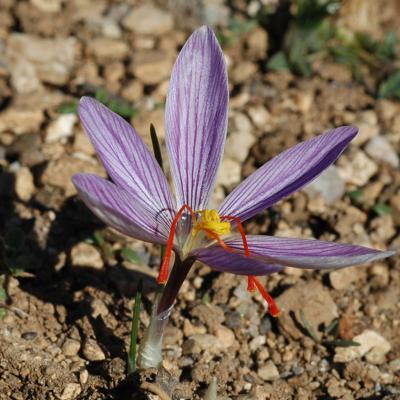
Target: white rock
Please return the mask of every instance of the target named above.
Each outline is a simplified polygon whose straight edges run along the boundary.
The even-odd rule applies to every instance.
[[[47,13],[55,13],[61,11],[62,5],[62,1],[60,0],[30,0],[31,3],[37,8],[41,11]]]
[[[104,264],[100,253],[97,248],[87,243],[82,242],[72,247],[71,252],[71,261],[74,266],[87,267],[91,267],[95,269],[101,269]]]
[[[45,39],[31,35],[19,33],[14,33],[9,36],[7,44],[6,54],[10,62],[12,74],[16,60],[21,58],[32,64],[36,71],[37,75],[41,81],[57,85],[65,84],[68,80],[75,64],[75,60],[77,44],[77,39],[73,37]]]
[[[80,384],[76,383],[68,383],[65,387],[60,397],[61,400],[73,400],[77,398],[80,394],[81,392],[81,388]]]
[[[12,132],[19,135],[36,132],[40,127],[44,119],[43,111],[34,109],[30,110],[24,108],[10,107],[4,111],[0,113],[0,133],[5,132]]]
[[[100,361],[105,359],[106,358],[104,353],[97,343],[92,339],[88,339],[83,343],[82,353],[86,360],[91,361]]]
[[[171,30],[173,26],[173,19],[170,14],[162,10],[147,2],[140,6],[134,7],[128,15],[122,20],[122,24],[125,28],[133,31],[139,34],[160,36]]]
[[[365,143],[369,140],[378,135],[380,130],[378,123],[378,118],[376,113],[372,110],[368,110],[361,113],[358,118],[353,124],[358,127],[359,131],[357,135],[352,142],[357,145],[361,145]]]
[[[338,200],[341,199],[344,194],[345,190],[345,185],[336,167],[332,165],[322,173],[322,174],[309,184],[308,184],[304,190],[310,197],[317,195],[321,195],[325,202],[329,204],[333,203]]]
[[[13,61],[9,61],[12,65],[11,72],[11,84],[14,89],[19,93],[23,94],[37,92],[43,89],[43,87],[37,75],[36,70],[33,64],[24,59],[20,57],[14,57]]]
[[[391,345],[385,338],[378,333],[372,330],[366,330],[359,335],[354,337],[352,340],[360,344],[360,346],[344,347],[336,347],[335,350],[334,362],[349,362],[356,359],[359,359],[364,356],[368,362],[375,364],[380,364],[384,362],[386,353],[390,351]]]
[[[231,347],[235,342],[235,336],[232,330],[222,325],[215,329],[215,335],[221,342],[225,347]]]
[[[69,357],[76,356],[78,353],[80,349],[81,345],[79,341],[75,339],[67,338],[64,342],[62,346],[62,350],[63,354]]]
[[[248,108],[248,113],[253,123],[257,128],[265,130],[268,126],[268,122],[269,124],[271,120],[271,115],[268,110],[264,107],[260,105],[261,106],[256,106]]]
[[[370,140],[365,148],[366,153],[375,160],[380,161],[385,161],[396,169],[399,165],[399,156],[390,143],[384,136],[377,136]]]
[[[51,122],[48,127],[46,133],[46,143],[56,142],[62,139],[70,137],[73,135],[73,130],[74,126],[78,119],[76,114],[64,114],[60,115],[57,119]]]
[[[256,139],[250,131],[236,131],[231,133],[230,133],[226,141],[225,148],[225,152],[226,156],[241,163],[247,158],[250,149],[253,145],[255,143]]]
[[[362,275],[362,273],[359,266],[350,267],[336,270],[329,273],[330,282],[333,288],[339,290],[343,290],[347,288],[354,282],[358,280]]]
[[[227,157],[224,157],[219,172],[217,176],[217,184],[227,187],[236,184],[240,181],[241,175],[241,168],[240,163]]]
[[[258,369],[257,373],[259,377],[265,381],[270,381],[278,379],[280,375],[278,370],[274,363],[272,361],[268,361],[267,363]]]
[[[372,176],[376,173],[378,169],[376,164],[363,152],[360,150],[348,156],[346,155],[342,156],[340,161],[341,165],[337,167],[340,175],[345,182],[354,184],[358,186],[362,186],[366,184]]]
[[[35,189],[34,180],[32,175],[30,171],[27,167],[22,167],[16,172],[15,179],[15,192],[19,199],[23,201],[29,201],[32,197],[34,193]]]

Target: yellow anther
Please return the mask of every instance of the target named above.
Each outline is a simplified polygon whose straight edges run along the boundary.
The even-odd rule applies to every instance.
[[[229,234],[231,231],[231,226],[230,222],[226,221],[221,221],[221,218],[217,210],[211,209],[213,210],[206,210],[208,209],[197,212],[201,215],[201,218],[197,219],[194,224],[192,231],[192,236],[195,237],[199,231],[203,230],[210,238],[214,238],[207,232],[211,232],[218,236],[220,235]]]

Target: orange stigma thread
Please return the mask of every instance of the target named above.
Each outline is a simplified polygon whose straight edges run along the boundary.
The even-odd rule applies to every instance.
[[[263,286],[258,280],[258,279],[253,276],[249,276],[249,278],[258,290],[262,296],[267,302],[269,307],[269,313],[274,317],[275,317],[279,316],[280,312],[279,308],[278,307],[273,299],[266,290]]]
[[[248,278],[247,291],[251,292],[255,292],[256,288],[256,286],[254,282],[255,277],[253,276],[248,276]]]
[[[185,209],[187,209],[191,215],[194,220],[196,220],[196,214],[189,205],[185,204],[179,209],[172,222],[171,228],[168,239],[164,259],[160,268],[159,274],[157,280],[158,284],[164,284],[167,282],[169,273],[169,267],[173,246],[174,238],[178,222],[182,215]]]
[[[236,222],[239,232],[242,238],[245,256],[250,256],[250,253],[248,245],[246,236],[244,230],[243,226],[239,217],[238,217],[227,215],[228,216],[223,216],[222,215],[221,220],[227,219],[228,220],[232,220]]]

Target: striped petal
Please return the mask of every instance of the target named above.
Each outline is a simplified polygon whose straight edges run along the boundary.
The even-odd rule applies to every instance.
[[[188,204],[197,211],[206,208],[210,193],[213,187],[217,171],[222,155],[226,136],[228,101],[228,88],[226,67],[222,51],[212,30],[206,27],[202,27],[193,33],[182,49],[173,68],[166,105],[165,121],[166,129],[166,141],[179,209],[184,204]]]
[[[86,174],[78,174],[73,177],[73,182],[77,189],[80,197],[92,212],[107,225],[112,227],[122,233],[137,239],[149,242],[165,244],[168,236],[169,228],[159,214],[157,214],[139,199],[132,194],[120,188],[113,183],[97,176]]]
[[[246,220],[285,197],[300,189],[315,178],[336,160],[357,133],[357,127],[345,126],[327,132],[307,141],[303,142],[280,154],[265,164],[251,175],[229,194],[220,207],[219,211],[221,215],[233,215],[239,217],[242,221]]]
[[[380,251],[364,247],[325,241],[309,239],[286,238],[260,235],[248,235],[246,237],[252,258],[258,259],[262,262],[307,269],[332,269],[346,267],[359,264],[363,264],[392,256],[396,253],[393,251]],[[242,238],[238,236],[232,236],[223,240],[227,245],[243,254],[243,245]],[[257,274],[250,270],[249,274]]]
[[[211,246],[211,247],[196,249],[193,253],[196,259],[208,265],[214,269],[223,272],[227,272],[239,275],[250,275],[259,276],[271,274],[275,272],[279,272],[284,269],[284,267],[276,264],[268,263],[251,256],[246,256],[242,253],[238,252],[229,252],[218,246]]]
[[[165,176],[157,162],[133,127],[122,118],[94,99],[87,97],[83,97],[80,102],[79,109],[80,118],[91,140],[109,175],[116,184],[130,193],[149,208],[154,213],[160,213],[161,217],[165,223],[170,223],[173,217],[172,211],[165,211],[174,209],[174,203]]]

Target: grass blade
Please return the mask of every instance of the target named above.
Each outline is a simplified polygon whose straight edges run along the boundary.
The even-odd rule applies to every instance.
[[[141,303],[142,292],[142,288],[143,284],[141,279],[138,284],[133,311],[132,323],[131,328],[131,338],[129,354],[128,359],[128,376],[136,371],[137,342],[139,323]]]

